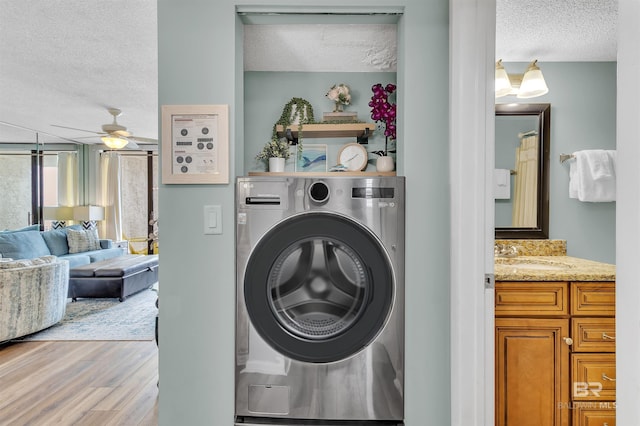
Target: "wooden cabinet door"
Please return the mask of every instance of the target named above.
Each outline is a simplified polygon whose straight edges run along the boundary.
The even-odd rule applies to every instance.
[[[570,389],[569,370],[570,366],[569,347],[563,339],[569,337],[569,319],[554,319],[496,318],[496,426],[569,426]]]

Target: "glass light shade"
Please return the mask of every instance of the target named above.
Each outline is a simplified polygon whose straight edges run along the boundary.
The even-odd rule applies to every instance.
[[[510,79],[500,60],[496,62],[495,75],[495,97],[497,98],[505,96],[511,93],[512,88]]]
[[[536,64],[537,61],[533,61],[525,73],[517,95],[518,98],[531,98],[543,95],[549,91],[541,71]]]
[[[127,140],[123,138],[111,136],[104,136],[100,138],[105,144],[108,147],[112,149],[119,149],[123,148],[128,144],[128,140]]]

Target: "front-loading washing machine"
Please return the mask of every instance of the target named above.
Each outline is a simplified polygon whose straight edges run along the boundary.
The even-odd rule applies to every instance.
[[[404,416],[404,293],[405,183],[404,177],[295,177],[252,176],[238,178],[236,190],[237,303],[235,364],[235,425],[277,424],[282,425],[328,425],[359,424],[402,425]]]

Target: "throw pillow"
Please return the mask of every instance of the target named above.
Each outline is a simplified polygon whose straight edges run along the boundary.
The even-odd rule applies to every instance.
[[[91,251],[101,249],[100,245],[97,230],[81,230],[67,229],[67,238],[70,254]]]
[[[69,248],[67,240],[67,229],[55,229],[42,232],[42,236],[52,255],[61,256],[69,253]]]
[[[27,230],[29,231],[0,233],[0,252],[5,257],[16,259],[24,259],[43,256],[52,254],[49,249],[39,231],[31,230]]]
[[[40,225],[38,224],[34,224],[36,225],[31,225],[21,228],[13,230],[6,229],[0,232],[5,233],[17,232],[32,231],[34,230],[39,231],[40,229]]]

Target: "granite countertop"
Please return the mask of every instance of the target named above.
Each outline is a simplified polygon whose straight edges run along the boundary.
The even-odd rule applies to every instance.
[[[494,265],[495,281],[615,281],[615,265],[562,255],[554,255],[550,256],[530,256],[496,257]]]

